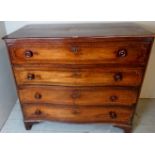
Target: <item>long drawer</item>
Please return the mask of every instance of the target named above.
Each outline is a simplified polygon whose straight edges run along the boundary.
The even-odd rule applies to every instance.
[[[29,120],[33,121],[38,120],[38,121],[43,120],[48,120],[63,121],[84,123],[89,122],[105,122],[124,123],[128,124],[131,120],[133,115],[133,109],[127,108],[111,107],[113,108],[106,107],[108,108],[100,107],[91,107],[87,108],[83,107],[63,106],[63,107],[47,105],[35,104],[23,104],[22,106],[25,120]]]
[[[107,40],[103,41],[98,40],[98,42],[86,42],[84,41],[80,43],[75,41],[70,42],[70,43],[59,40],[58,41],[54,40],[49,40],[46,42],[43,40],[34,40],[33,38],[33,41],[22,41],[19,43],[15,43],[10,46],[9,45],[9,49],[11,56],[12,63],[17,64],[25,63],[28,64],[40,63],[63,64],[135,64],[135,65],[139,64],[143,65],[146,64],[146,61],[148,57],[148,52],[150,47],[150,43],[149,42],[131,41],[105,41]]]
[[[120,68],[114,67],[93,68],[89,69],[72,69],[60,68],[56,68],[30,67],[24,67],[26,68],[19,67],[15,67],[14,69],[16,80],[18,85],[28,84],[53,85],[76,86],[139,86],[141,83],[143,75],[144,69],[142,68],[132,68],[118,67]]]
[[[58,105],[109,105],[119,105],[130,106],[136,103],[136,102],[138,95],[138,90],[134,88],[110,87],[73,87],[53,86],[24,86],[26,87],[21,87],[19,90],[19,96],[22,104],[24,103],[28,103],[30,104],[35,103],[39,103],[43,104],[46,103]]]

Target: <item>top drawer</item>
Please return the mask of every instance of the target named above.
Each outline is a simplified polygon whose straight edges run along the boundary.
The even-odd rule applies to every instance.
[[[56,41],[48,39],[50,40],[42,41],[24,41],[14,43],[8,47],[11,55],[12,63],[16,64],[33,63],[59,64],[128,64],[145,65],[146,61],[147,61],[150,44],[149,42],[135,41],[110,41],[88,42],[74,42]]]

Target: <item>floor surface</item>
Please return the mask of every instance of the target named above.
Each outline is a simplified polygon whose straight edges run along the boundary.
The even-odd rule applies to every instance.
[[[119,133],[123,132],[122,130],[118,128],[114,128],[113,126],[104,124],[70,124],[66,123],[50,122],[44,122],[37,124],[33,125],[32,129],[29,131],[25,130],[24,124],[23,123],[23,119],[19,103],[16,103],[8,119],[4,125],[1,131],[1,132],[6,133]],[[133,132],[138,133],[154,133],[155,131],[155,99],[140,99],[137,108],[133,124],[134,125]]]

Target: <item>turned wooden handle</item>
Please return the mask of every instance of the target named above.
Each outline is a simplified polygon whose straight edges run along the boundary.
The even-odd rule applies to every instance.
[[[113,102],[117,100],[119,98],[115,95],[111,96],[110,95],[110,100]]]
[[[26,58],[30,58],[33,57],[33,52],[30,50],[26,50],[25,53],[24,53]]]
[[[117,53],[117,57],[126,57],[127,55],[127,50],[125,49],[120,49]]]
[[[122,73],[118,72],[120,73],[116,73],[114,76],[114,80],[116,81],[120,81],[124,78],[123,77]]]
[[[41,99],[42,97],[43,96],[39,93],[37,93],[33,96],[37,99]]]
[[[30,80],[31,80],[35,79],[35,75],[30,73],[27,75],[27,79]]]
[[[37,109],[35,112],[35,115],[41,115],[42,114],[41,110]]]
[[[116,112],[111,111],[110,113],[109,111],[109,114],[110,118],[115,119],[117,118],[117,116]]]

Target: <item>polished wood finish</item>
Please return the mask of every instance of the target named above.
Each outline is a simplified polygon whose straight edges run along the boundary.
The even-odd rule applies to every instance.
[[[17,82],[18,85],[28,84],[37,85],[35,84],[43,85],[47,84],[48,85],[54,85],[75,86],[125,86],[139,86],[141,83],[143,75],[144,69],[142,68],[131,68],[121,67],[117,68],[111,67],[94,68],[88,69],[87,68],[77,69],[56,68],[45,68],[41,67],[37,68],[31,67],[25,67],[23,68],[19,67],[15,67],[14,69],[15,75]]]
[[[112,88],[110,87],[73,87],[53,86],[25,86],[27,87],[23,87],[19,88],[19,93],[20,99],[22,103],[30,103],[28,104],[35,103],[46,103],[60,105],[84,105],[82,106],[89,105],[113,105],[130,106],[134,105],[136,102],[138,94],[138,89],[128,88],[116,87]]]
[[[28,25],[11,34],[4,37],[4,39],[9,39],[38,38],[46,38],[44,39],[51,38],[76,38],[80,37],[85,38],[104,38],[111,37],[111,38],[115,37],[119,38],[120,37],[154,37],[154,34],[141,27],[137,24],[130,22],[124,23],[118,22],[114,22],[116,23],[97,23],[69,24],[38,24]]]
[[[132,132],[132,123],[144,76],[154,38],[154,34],[145,30],[136,24],[132,23],[97,23],[95,24],[69,24],[37,25],[29,25],[3,38],[6,42],[13,71],[24,118],[24,122],[26,130],[30,130],[34,123],[47,120],[80,123],[91,123],[100,122],[113,124],[113,126],[121,128],[126,132]]]
[[[28,63],[32,64],[36,63],[63,64],[114,64],[131,64],[129,63],[145,65],[147,57],[148,48],[150,47],[150,43],[148,42],[140,42],[136,40],[134,41],[108,41],[84,42],[79,42],[75,40],[76,41],[69,42],[48,40],[46,42],[43,40],[39,40],[39,44],[38,42],[31,42],[28,40],[24,40],[24,41],[20,43],[16,43],[10,46],[9,48],[11,52],[12,62],[14,64],[21,64]]]
[[[112,122],[130,124],[131,116],[132,118],[133,109],[127,108],[122,108],[116,107],[118,108],[112,107],[105,108],[103,107],[89,107],[69,106],[52,106],[40,104],[24,104],[22,105],[24,112],[24,116],[25,120],[34,120],[32,121],[39,120],[37,121],[46,120],[55,120],[59,121],[85,123],[92,122],[90,123],[97,122]]]

